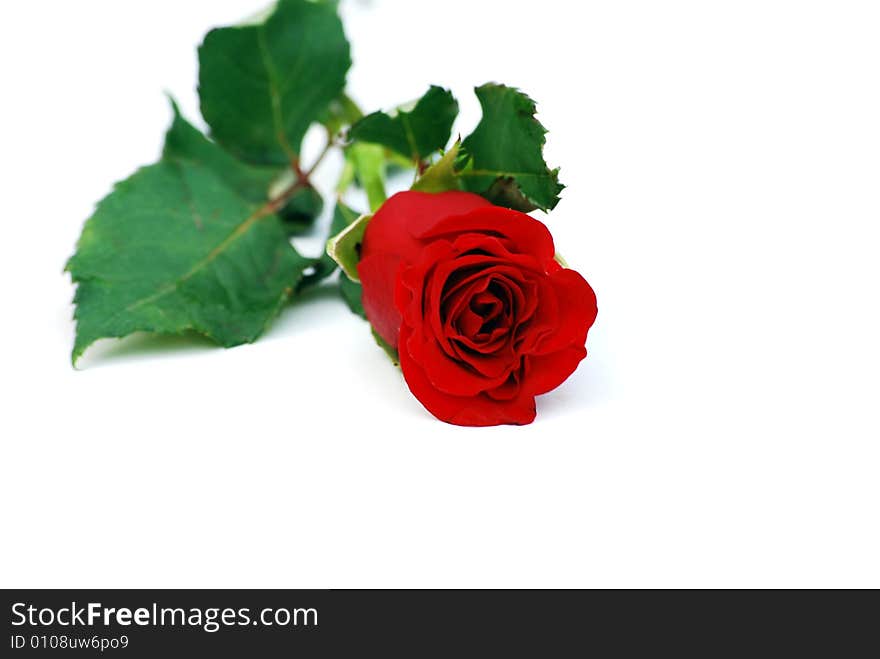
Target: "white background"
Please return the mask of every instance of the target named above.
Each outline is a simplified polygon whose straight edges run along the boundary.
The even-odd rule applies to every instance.
[[[600,309],[585,362],[563,387],[539,399],[537,421],[532,426],[466,429],[443,425],[424,411],[357,319],[332,295],[314,295],[285,311],[262,341],[226,351],[193,340],[138,337],[95,345],[74,371],[69,364],[73,286],[62,270],[85,220],[113,183],[156,158],[170,115],[163,89],[176,95],[188,117],[198,119],[195,48],[209,27],[238,21],[261,8],[257,0],[3,3],[0,13],[2,220],[2,455],[0,459],[0,585],[10,587],[768,586],[880,586],[878,376],[878,221],[880,217],[880,23],[876,2],[534,2],[342,0],[354,57],[349,89],[366,110],[386,108],[421,95],[430,82],[452,87],[463,107],[458,130],[467,134],[480,116],[472,87],[492,79],[519,86],[535,97],[549,134],[547,161],[562,168],[564,199],[547,220],[565,257],[595,286]],[[318,180],[332,185],[340,162],[330,158]],[[317,254],[317,239],[300,246]]]

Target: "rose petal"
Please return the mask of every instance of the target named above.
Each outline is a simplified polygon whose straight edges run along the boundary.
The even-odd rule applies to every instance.
[[[487,396],[494,400],[501,401],[511,400],[521,395],[520,373],[521,369],[515,369],[504,383],[495,388],[486,392]]]
[[[443,346],[444,350],[451,353],[453,349],[449,342],[451,336],[448,330],[450,319],[469,303],[471,295],[485,289],[491,282],[491,277],[504,275],[514,278],[521,276],[521,271],[509,265],[496,264],[487,256],[468,256],[440,262],[427,277],[425,285],[426,290],[425,305],[425,322],[430,325],[431,332]],[[460,281],[450,284],[460,274],[460,270],[468,271],[474,269]],[[455,265],[466,264],[459,269]]]
[[[358,273],[362,286],[362,300],[367,318],[375,330],[389,345],[396,347],[398,343],[398,334],[402,319],[394,298],[394,293],[398,272],[401,267],[401,260],[392,255],[381,252],[361,259],[358,265]]]
[[[441,303],[441,315],[445,318],[442,329],[435,328],[435,331],[439,331],[445,335],[451,335],[455,333],[454,322],[466,312],[471,312],[481,324],[483,320],[469,309],[469,303],[473,296],[485,290],[489,284],[489,280],[484,277],[472,279],[466,288],[457,290],[455,294],[445,295]]]
[[[490,205],[486,200],[475,194],[456,191],[434,194],[411,191],[404,191],[396,194],[386,200],[368,223],[362,246],[361,255],[362,259],[376,253],[390,254],[402,259],[409,265],[420,258],[425,244],[416,237],[431,229],[438,223],[448,218]]]
[[[398,275],[394,281],[394,304],[402,317],[403,321],[414,327],[421,327],[424,323],[424,310],[430,301],[425,301],[425,282],[428,275],[428,271],[435,261],[448,257],[451,253],[452,248],[449,242],[443,241],[436,241],[425,247],[423,254],[423,260],[411,266],[401,266]]]
[[[465,233],[480,233],[508,238],[515,244],[518,253],[534,255],[541,264],[553,262],[555,249],[552,237],[546,226],[534,218],[519,212],[494,206],[475,209],[465,214],[447,218],[435,223],[421,233],[413,233],[417,238],[428,239]]]
[[[542,276],[531,279],[530,283],[532,287],[528,292],[528,299],[534,306],[530,308],[531,313],[516,326],[514,342],[515,348],[519,354],[527,354],[533,352],[536,346],[558,330],[559,319],[560,315],[559,304],[555,290],[547,276]]]
[[[564,269],[550,275],[549,280],[553,288],[558,306],[558,318],[555,324],[556,330],[540,341],[532,352],[539,354],[548,354],[569,346],[584,346],[588,331],[596,319],[597,313],[597,305],[595,293],[585,279],[574,270]]]
[[[525,363],[522,386],[525,391],[532,395],[540,395],[550,391],[564,382],[576,369],[581,360],[586,357],[587,351],[583,346],[573,346],[556,352],[544,355],[529,355],[524,358]]]
[[[444,351],[436,340],[414,333],[408,340],[404,348],[422,367],[432,385],[443,392],[463,396],[472,396],[502,384],[515,364],[507,360],[503,361],[493,355],[488,359],[499,359],[500,367],[495,377],[489,377],[473,368],[468,361],[462,360]]]
[[[455,329],[459,331],[457,336],[471,337],[477,334],[484,323],[484,319],[476,313],[469,306],[461,311],[454,320]]]
[[[438,390],[430,382],[421,366],[415,362],[407,350],[400,350],[401,369],[410,390],[426,409],[437,418],[448,423],[464,426],[488,426],[504,424],[526,425],[535,419],[535,406],[534,397],[522,392],[513,399],[497,401],[484,394],[473,396],[455,396]],[[405,326],[401,329],[401,346],[407,343],[409,328]]]

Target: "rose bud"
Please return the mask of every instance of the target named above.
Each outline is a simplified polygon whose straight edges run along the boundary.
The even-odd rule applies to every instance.
[[[400,366],[411,392],[438,419],[465,427],[531,423],[535,417],[535,396],[551,391],[569,377],[586,354],[585,341],[597,314],[596,294],[580,274],[557,263],[553,239],[544,224],[525,214],[493,205],[475,194],[453,191],[436,194],[408,191],[389,197],[366,226],[358,269],[366,315],[376,332],[399,353]]]

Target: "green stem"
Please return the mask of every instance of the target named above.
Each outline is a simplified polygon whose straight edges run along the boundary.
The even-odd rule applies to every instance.
[[[371,211],[375,212],[384,202],[387,198],[385,187],[385,168],[386,164],[384,150],[381,146],[364,143],[357,143],[348,148],[347,156],[351,159],[357,177],[366,193]]]

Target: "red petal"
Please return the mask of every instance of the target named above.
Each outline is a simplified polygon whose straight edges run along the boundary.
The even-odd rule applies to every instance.
[[[525,364],[522,388],[532,395],[540,395],[554,389],[565,381],[576,369],[581,360],[586,356],[587,352],[583,346],[577,346],[568,348],[546,355],[531,355],[524,358]]]
[[[409,264],[420,258],[423,244],[417,237],[445,219],[468,212],[481,207],[490,206],[489,202],[477,195],[464,192],[452,191],[439,194],[405,191],[396,194],[386,200],[367,225],[361,252],[362,259],[375,253],[388,253],[398,256]]]
[[[394,283],[401,293],[395,296],[395,303],[407,322],[412,326],[419,326],[426,322],[424,318],[426,308],[430,310],[431,302],[425,283],[429,277],[428,273],[435,263],[451,257],[453,250],[451,244],[446,241],[435,241],[424,248],[421,260],[412,265],[401,268],[399,280]],[[408,295],[403,294],[403,289],[409,291]],[[435,310],[439,316],[439,306]]]
[[[556,330],[539,343],[533,351],[537,354],[547,354],[571,346],[584,346],[589,329],[595,321],[597,314],[597,305],[595,293],[586,280],[574,270],[564,269],[549,276],[549,280],[555,292],[555,296],[558,303],[558,319],[555,326]]]
[[[535,351],[537,346],[557,332],[560,318],[559,304],[555,290],[547,276],[541,276],[532,280],[532,287],[530,291],[530,300],[533,304],[530,316],[516,328],[516,339],[515,344],[517,351],[521,354],[528,354]]]
[[[394,300],[394,293],[397,274],[401,266],[400,258],[384,253],[378,253],[361,259],[358,265],[358,273],[363,289],[362,300],[368,320],[377,333],[391,346],[397,347],[399,330],[402,319]]]
[[[454,396],[440,391],[431,384],[420,365],[415,361],[406,349],[401,349],[400,354],[401,368],[410,390],[429,412],[442,421],[456,425],[467,426],[489,426],[507,424],[524,425],[532,422],[535,417],[535,404],[533,396],[521,392],[519,396],[510,400],[492,400],[486,393],[475,396]],[[401,330],[401,346],[405,347],[409,329],[405,325]]]
[[[528,215],[515,211],[494,206],[489,206],[475,210],[466,214],[448,218],[436,223],[422,233],[416,234],[420,239],[428,239],[464,233],[486,233],[507,238],[514,243],[517,252],[535,256],[541,264],[548,264],[553,261],[555,250],[552,237],[545,225]]]
[[[409,353],[415,361],[421,365],[427,378],[435,388],[444,392],[460,396],[473,396],[489,389],[497,387],[506,380],[512,368],[519,365],[517,361],[489,354],[479,360],[483,362],[494,359],[498,361],[498,376],[488,377],[477,371],[465,361],[447,353],[439,346],[437,341],[422,335],[416,330],[411,337],[407,328],[407,341],[405,345],[401,340],[401,349]]]

